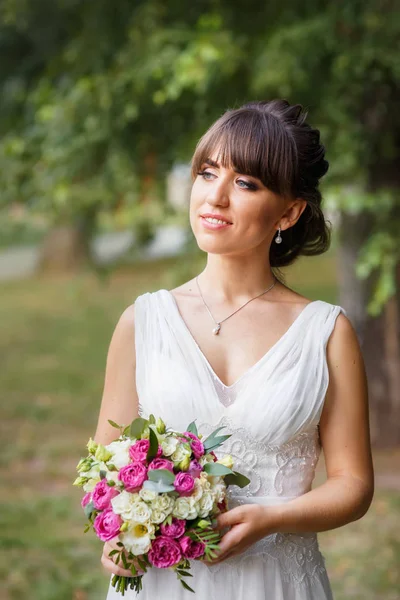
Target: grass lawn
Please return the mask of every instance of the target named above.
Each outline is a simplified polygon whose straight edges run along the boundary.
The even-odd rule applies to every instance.
[[[89,534],[83,535],[84,519],[80,506],[81,491],[70,485],[75,476],[75,465],[84,453],[86,441],[94,433],[103,386],[106,355],[112,332],[121,313],[139,294],[164,287],[170,289],[176,286],[183,274],[188,278],[198,271],[203,261],[190,261],[177,272],[175,258],[121,269],[114,274],[107,285],[89,274],[74,278],[38,279],[3,284],[0,299],[1,334],[0,339],[1,372],[0,381],[2,417],[0,421],[2,495],[0,503],[0,556],[1,600],[97,600],[105,597],[108,578],[103,572],[99,561],[102,544]],[[400,491],[379,488],[370,512],[364,519],[339,530],[322,534],[320,538],[337,600],[394,600],[400,598],[400,580],[398,568],[400,556],[400,532],[396,524],[400,508]],[[318,298],[337,303],[334,252],[324,256],[304,259],[288,272],[287,284],[312,299]],[[390,456],[380,462],[388,473],[392,469]]]

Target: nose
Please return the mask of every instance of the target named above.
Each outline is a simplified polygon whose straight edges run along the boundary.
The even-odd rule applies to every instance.
[[[228,181],[224,181],[223,177],[219,177],[218,179],[214,181],[212,185],[209,187],[206,199],[209,204],[213,206],[225,206],[229,205],[229,186]]]

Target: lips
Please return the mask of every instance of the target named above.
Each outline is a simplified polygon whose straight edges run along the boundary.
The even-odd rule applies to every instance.
[[[232,224],[232,222],[230,221],[225,217],[221,215],[215,214],[208,213],[200,215],[203,218],[211,218],[224,221],[224,222],[228,224]]]

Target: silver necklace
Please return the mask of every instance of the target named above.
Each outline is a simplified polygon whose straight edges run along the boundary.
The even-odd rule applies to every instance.
[[[209,314],[214,322],[216,326],[212,331],[213,335],[218,335],[221,329],[221,324],[247,305],[250,302],[263,295],[273,288],[277,282],[276,277],[273,284],[266,290],[255,297],[250,299],[243,305],[236,310],[227,317],[218,322],[215,320],[212,314],[203,297],[199,284],[197,275],[196,281],[199,292],[203,302]]]

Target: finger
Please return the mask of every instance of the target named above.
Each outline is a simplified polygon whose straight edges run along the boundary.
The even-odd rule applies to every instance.
[[[240,527],[238,525],[234,527],[224,535],[219,543],[219,549],[217,550],[218,558],[222,557],[221,556],[233,551],[239,544],[242,538]]]
[[[222,529],[242,522],[242,511],[240,507],[236,507],[224,513],[221,513],[217,518],[217,528]]]
[[[101,563],[104,569],[109,573],[121,576],[128,577],[133,577],[133,575],[131,571],[123,568],[118,565],[115,564],[112,560],[108,558],[103,554],[101,558]]]

